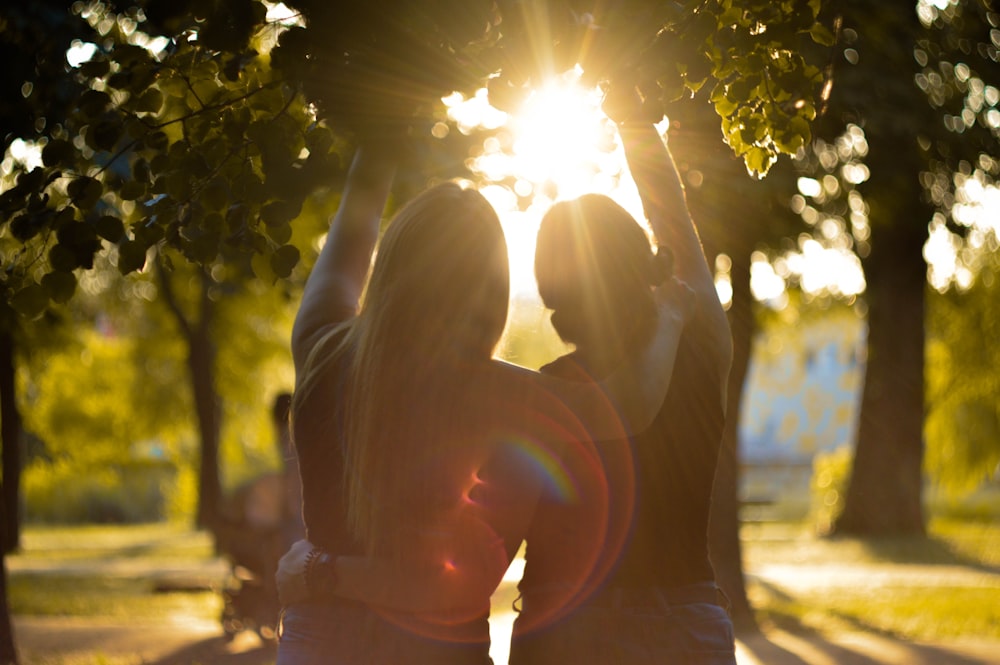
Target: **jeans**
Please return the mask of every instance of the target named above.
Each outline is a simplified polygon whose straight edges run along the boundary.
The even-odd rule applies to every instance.
[[[651,589],[645,598],[655,598],[654,602],[615,602],[587,603],[553,625],[518,637],[517,622],[514,628],[515,637],[511,646],[510,665],[547,665],[557,663],[571,663],[578,665],[736,665],[733,627],[726,609],[711,602],[671,603]]]
[[[470,643],[452,642],[428,638],[396,625],[359,603],[343,602],[339,603],[308,603],[289,607],[284,610],[280,626],[276,665],[493,665],[489,655],[489,643],[481,641]]]

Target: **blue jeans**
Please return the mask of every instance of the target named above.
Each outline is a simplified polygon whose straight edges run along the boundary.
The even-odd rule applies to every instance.
[[[627,598],[620,602],[587,603],[553,625],[519,636],[516,621],[509,665],[547,665],[561,663],[582,665],[736,665],[734,632],[727,610],[717,604],[706,602],[672,603],[650,590],[655,602],[630,602]]]
[[[276,665],[493,665],[489,655],[489,643],[481,641],[470,643],[452,642],[427,638],[394,624],[359,603],[342,602],[338,603],[310,603],[292,606],[284,610],[280,626]]]

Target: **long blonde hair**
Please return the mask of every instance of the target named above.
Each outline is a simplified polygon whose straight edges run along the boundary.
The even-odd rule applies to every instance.
[[[310,392],[328,379],[335,362],[347,369],[341,398],[329,411],[339,410],[339,422],[343,423],[344,480],[348,529],[369,554],[400,556],[410,535],[428,526],[435,511],[435,477],[424,467],[429,448],[454,434],[447,412],[448,400],[457,393],[454,370],[460,363],[488,361],[504,328],[507,314],[509,279],[506,246],[497,214],[480,193],[449,183],[426,190],[400,210],[381,239],[359,315],[321,340],[309,355],[293,408],[296,417]],[[308,400],[317,409],[326,398]]]

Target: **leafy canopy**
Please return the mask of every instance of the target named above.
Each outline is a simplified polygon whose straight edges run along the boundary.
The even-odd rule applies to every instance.
[[[5,147],[17,136],[41,147],[41,164],[7,161],[0,199],[0,291],[16,312],[31,319],[74,296],[79,271],[92,269],[96,253],[107,251],[122,275],[143,269],[150,251],[167,248],[196,265],[250,264],[256,276],[271,280],[289,277],[302,252],[292,241],[291,225],[312,193],[337,184],[350,142],[375,138],[417,143],[430,141],[429,126],[443,114],[442,96],[488,87],[492,104],[507,111],[547,77],[579,65],[586,83],[599,84],[628,77],[644,98],[643,113],[658,120],[671,104],[705,90],[719,117],[722,137],[752,173],[763,175],[781,152],[792,153],[809,141],[823,75],[803,54],[804,43],[831,44],[833,34],[817,21],[821,0],[691,0],[669,3],[635,0],[601,3],[579,0],[459,0],[358,2],[298,0],[287,3],[298,14],[284,19],[268,18],[268,5],[257,0],[155,0],[64,3],[49,1],[2,9],[0,44],[15,62],[16,75],[1,80],[15,104],[2,107],[4,119],[18,112],[31,121],[3,125]],[[73,66],[64,59],[69,45],[92,45],[93,56]],[[34,60],[23,45],[34,38],[46,46]]]

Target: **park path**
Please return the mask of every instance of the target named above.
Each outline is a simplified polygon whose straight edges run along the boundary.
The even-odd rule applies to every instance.
[[[274,651],[251,633],[246,633],[231,641],[225,639],[218,625],[204,621],[196,622],[179,620],[150,624],[53,617],[15,617],[15,637],[24,662],[85,662],[74,659],[74,654],[99,654],[105,662],[156,665],[274,665]],[[830,636],[804,635],[773,629],[760,635],[741,638],[737,644],[738,665],[1000,665],[1000,642],[968,639],[941,643],[906,642],[869,633],[842,633]],[[494,653],[496,665],[503,663],[503,648]],[[495,637],[501,645],[502,630]]]
[[[14,617],[15,638],[24,663],[92,662],[78,659],[81,654],[98,654],[108,663],[132,665],[274,665],[274,650],[249,633],[227,642],[218,623],[176,615],[156,623],[91,618],[39,617]],[[738,665],[1000,665],[1000,641],[972,639],[935,642],[909,642],[869,632],[839,632],[827,635],[773,629],[738,640]],[[1000,585],[998,573],[967,568],[900,564],[826,563],[767,565],[747,571],[749,576],[788,590],[799,590],[889,583],[895,578],[904,578],[910,583],[926,580],[929,590],[956,582],[963,586]],[[70,565],[78,572],[91,565],[103,574],[180,579],[185,576],[203,580],[215,579],[226,571],[225,564],[211,559],[199,567],[189,563],[145,569],[139,561],[94,560],[90,562],[75,561]],[[499,592],[494,624],[494,660],[499,665],[506,663],[505,647],[513,617],[508,600],[519,573],[515,566]],[[66,572],[66,567],[58,562],[30,563],[13,558],[12,572],[29,568],[34,572]]]

